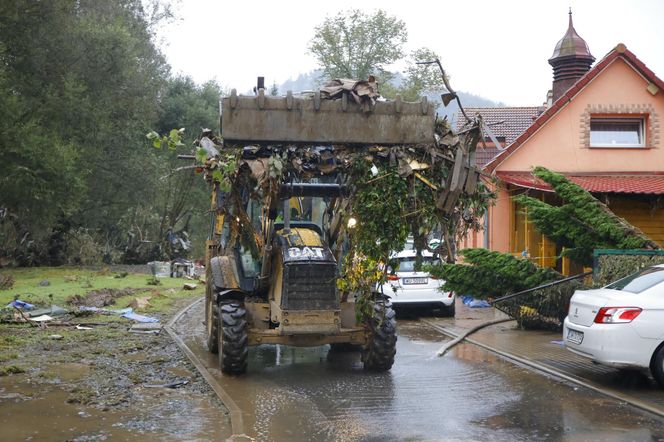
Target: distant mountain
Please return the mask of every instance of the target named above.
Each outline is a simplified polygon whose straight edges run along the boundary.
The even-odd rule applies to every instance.
[[[501,102],[496,102],[486,98],[471,93],[458,91],[457,94],[463,107],[505,107],[506,105]],[[455,127],[456,117],[459,112],[458,105],[456,100],[450,102],[448,106],[444,107],[440,101],[440,97],[437,93],[433,98],[436,102],[440,103],[437,109],[437,111],[440,117],[447,116],[447,118],[451,123],[453,128]],[[431,99],[432,97],[427,97]]]
[[[296,79],[290,79],[286,81],[279,86],[279,94],[284,95],[289,90],[295,93],[305,91],[309,91],[314,90],[321,86],[322,81],[320,79],[322,72],[323,71],[317,70],[306,73],[300,73]]]
[[[297,92],[314,90],[320,87],[324,81],[321,78],[322,71],[317,70],[306,73],[299,74],[297,78],[288,80],[278,86],[280,96],[289,91]],[[441,118],[445,117],[449,120],[453,128],[456,121],[456,116],[458,112],[458,105],[456,100],[449,103],[448,107],[444,107],[441,101],[440,93],[431,93],[426,95],[430,101],[437,104],[436,111]],[[503,107],[506,105],[501,102],[496,102],[484,97],[479,96],[471,93],[458,91],[457,93],[463,107]],[[403,81],[402,75],[398,72],[391,82],[397,86]]]

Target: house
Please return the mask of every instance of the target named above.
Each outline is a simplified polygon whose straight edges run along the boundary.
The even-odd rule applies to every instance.
[[[464,242],[466,246],[480,245],[498,251],[524,255],[543,266],[555,267],[566,274],[574,274],[582,270],[566,259],[557,259],[561,252],[549,239],[538,233],[527,220],[527,213],[513,202],[511,196],[524,192],[548,202],[554,200],[550,186],[533,178],[529,171],[535,166],[542,166],[565,175],[604,202],[617,214],[639,228],[653,240],[664,245],[664,131],[660,120],[664,112],[664,83],[633,53],[622,42],[591,68],[594,59],[586,43],[574,29],[570,12],[569,26],[563,38],[559,41],[549,62],[553,68],[554,77],[550,105],[517,137],[484,166],[484,171],[498,177],[496,205],[490,208],[485,222],[486,232],[476,232]]]

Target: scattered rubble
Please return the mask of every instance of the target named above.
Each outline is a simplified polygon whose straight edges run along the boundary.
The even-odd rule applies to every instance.
[[[115,299],[121,297],[131,295],[137,292],[144,291],[146,290],[142,289],[126,288],[124,289],[103,289],[91,291],[84,296],[78,295],[74,295],[68,299],[68,303],[72,305],[79,306],[97,307],[99,308],[115,304]]]
[[[152,297],[150,296],[147,296],[143,297],[138,297],[133,299],[127,306],[132,308],[135,310],[144,310],[151,306],[150,302],[149,302]]]

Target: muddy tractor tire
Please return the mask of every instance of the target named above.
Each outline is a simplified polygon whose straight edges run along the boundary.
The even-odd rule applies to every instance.
[[[222,300],[217,307],[218,316],[217,326],[218,358],[221,371],[225,373],[234,374],[240,374],[246,372],[247,367],[248,349],[247,323],[246,318],[246,311],[241,302],[234,300]]]
[[[214,354],[218,354],[218,325],[219,323],[218,306],[215,301],[212,293],[206,293],[205,307],[206,319],[206,338],[208,350]],[[208,286],[205,290],[211,292],[211,288]]]
[[[378,299],[374,302],[372,316],[368,321],[368,325],[370,329],[370,335],[369,340],[363,350],[362,357],[364,364],[364,369],[371,371],[388,371],[393,365],[396,352],[396,340],[397,342],[395,313],[389,300],[383,299]]]

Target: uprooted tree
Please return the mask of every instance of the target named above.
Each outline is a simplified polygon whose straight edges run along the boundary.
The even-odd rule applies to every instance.
[[[527,216],[539,232],[547,236],[563,249],[562,256],[566,256],[586,266],[592,265],[593,250],[597,248],[624,249],[659,249],[659,245],[645,236],[641,231],[613,213],[609,208],[580,186],[568,180],[565,176],[542,167],[535,167],[532,174],[551,186],[563,204],[556,206],[526,195],[515,196],[514,200],[527,209]],[[434,266],[432,273],[446,280],[445,289],[482,298],[493,298],[531,288],[563,277],[552,269],[543,269],[525,259],[517,258],[507,253],[492,252],[482,249],[466,249],[461,252],[465,264]]]
[[[553,269],[539,267],[528,260],[515,257],[511,254],[489,251],[485,249],[465,249],[460,252],[464,260],[464,264],[444,264],[432,266],[430,272],[446,281],[444,289],[482,299],[498,298],[544,285],[526,296],[507,300],[503,306],[497,305],[519,321],[520,326],[539,328],[560,328],[569,300],[575,289],[583,285],[579,280],[566,280],[564,284],[546,285],[564,277]],[[515,196],[514,200],[526,209],[529,221],[533,223],[537,230],[552,240],[563,250],[561,254],[586,266],[592,265],[593,250],[597,248],[624,249],[658,249],[659,245],[646,237],[641,231],[613,213],[609,208],[585,190],[562,175],[537,166],[532,172],[535,177],[551,185],[562,204],[555,206],[526,195]]]
[[[586,266],[592,265],[593,250],[598,248],[611,249],[660,249],[659,245],[650,239],[637,228],[622,218],[617,216],[603,203],[594,197],[590,193],[561,174],[549,170],[543,167],[535,167],[532,172],[534,176],[551,185],[562,204],[556,206],[526,195],[514,196],[515,201],[527,209],[528,218],[540,233],[544,234],[564,250],[562,254]]]

